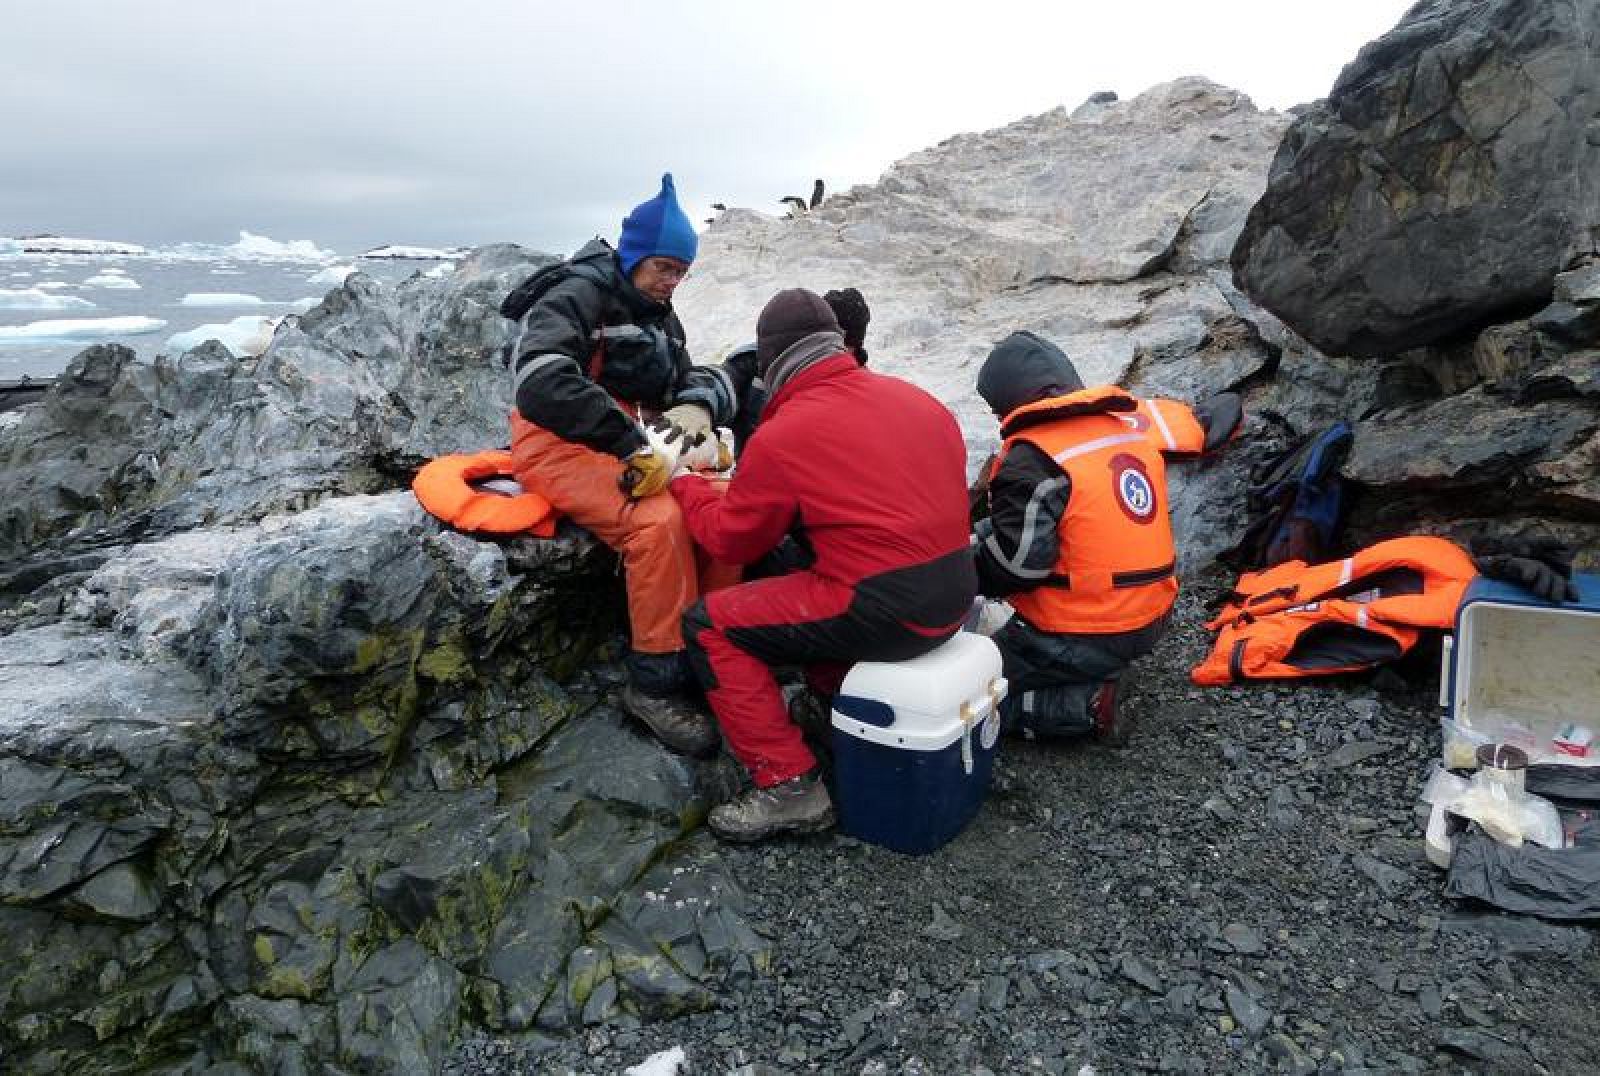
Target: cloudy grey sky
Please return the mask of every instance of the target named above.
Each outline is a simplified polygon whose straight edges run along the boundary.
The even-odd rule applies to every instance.
[[[158,245],[180,241],[232,242],[240,229],[354,252],[386,242],[454,246],[509,239],[552,251],[569,250],[593,234],[612,234],[626,208],[653,193],[660,172],[671,169],[697,218],[713,200],[778,212],[781,195],[807,192],[815,175],[836,189],[874,180],[896,159],[962,131],[988,129],[1110,88],[1125,98],[1181,74],[1206,74],[1275,109],[1322,96],[1362,44],[1392,27],[1407,1],[1184,0],[891,2],[887,0],[655,0],[454,0],[444,3],[403,0],[0,0],[0,125],[5,145],[0,181],[0,236],[46,232]]]

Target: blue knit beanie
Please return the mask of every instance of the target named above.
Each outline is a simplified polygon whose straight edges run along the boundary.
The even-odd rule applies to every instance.
[[[661,190],[656,196],[635,207],[623,221],[617,251],[624,273],[630,273],[643,258],[660,255],[691,263],[697,254],[698,238],[689,219],[678,203],[672,176],[668,173],[663,175]]]

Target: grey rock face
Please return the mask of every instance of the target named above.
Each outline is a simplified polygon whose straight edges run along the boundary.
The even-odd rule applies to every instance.
[[[0,635],[0,967],[0,1048],[17,1072],[48,1071],[68,1061],[92,1071],[123,1071],[162,1057],[315,1070],[430,1071],[464,1020],[499,1028],[567,1029],[601,1021],[665,1017],[711,1004],[718,990],[764,971],[771,949],[743,918],[739,892],[704,841],[677,849],[707,809],[690,766],[626,726],[601,683],[569,676],[614,630],[610,558],[584,535],[496,546],[440,530],[406,493],[329,499],[315,508],[244,526],[189,532],[132,548],[79,584],[64,611]],[[87,1026],[98,1043],[91,1062],[77,1045]]]
[[[498,357],[512,326],[496,312],[498,303],[516,282],[549,259],[509,245],[481,248],[442,281],[416,276],[392,290],[357,273],[306,314],[285,320],[261,358],[237,358],[213,343],[145,365],[117,344],[90,348],[74,360],[45,401],[0,427],[0,563],[46,544],[76,550],[219,523],[249,522],[338,493],[377,492],[393,486],[431,456],[505,443],[510,389]],[[0,586],[36,584],[42,560],[33,573],[0,570]]]
[[[1594,251],[1600,241],[1600,136],[1593,119],[1600,110],[1600,6],[1592,2],[1533,4],[1512,0],[1466,3],[1428,0],[1413,7],[1391,32],[1366,46],[1344,71],[1328,96],[1295,121],[1280,145],[1265,194],[1252,210],[1231,258],[1239,286],[1325,352],[1372,357],[1393,353],[1537,309],[1551,299],[1553,278],[1577,255]]]

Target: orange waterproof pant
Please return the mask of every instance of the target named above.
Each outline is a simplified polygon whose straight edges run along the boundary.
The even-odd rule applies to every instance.
[[[739,568],[716,563],[693,545],[675,498],[668,491],[636,501],[622,494],[618,481],[625,465],[616,457],[561,438],[513,413],[511,418],[513,463],[517,480],[524,488],[544,496],[558,512],[585,528],[622,557],[633,650],[660,655],[684,649],[681,615],[702,594],[739,581]]]

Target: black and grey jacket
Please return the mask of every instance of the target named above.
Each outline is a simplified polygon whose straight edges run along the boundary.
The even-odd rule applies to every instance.
[[[705,406],[718,426],[732,422],[748,386],[737,381],[738,370],[691,365],[682,326],[669,303],[659,303],[640,292],[622,272],[614,250],[598,238],[579,250],[525,310],[502,310],[517,319],[519,328],[507,350],[516,408],[523,418],[568,440],[624,458],[646,443],[635,422],[618,404],[618,400],[659,411],[687,401]]]

